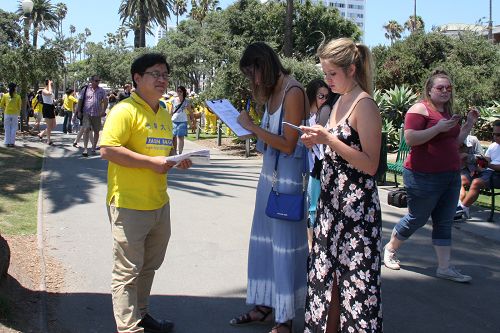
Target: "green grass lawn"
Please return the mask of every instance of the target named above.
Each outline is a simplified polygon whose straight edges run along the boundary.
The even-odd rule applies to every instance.
[[[37,205],[43,154],[41,150],[33,148],[10,148],[0,147],[0,233],[4,234],[32,234],[36,233],[37,223]]]
[[[483,207],[490,208],[491,202],[491,197],[484,195],[481,194],[477,200],[474,204],[474,205],[478,205]],[[387,172],[386,177],[386,181],[390,184],[395,181],[394,180],[394,176],[391,172]],[[495,205],[495,210],[500,210],[500,203],[497,197],[496,196]],[[401,175],[397,175],[397,180],[400,185],[398,186],[402,186],[403,182],[403,178]]]

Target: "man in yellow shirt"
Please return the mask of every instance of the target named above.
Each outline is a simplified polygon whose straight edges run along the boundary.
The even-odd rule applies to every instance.
[[[108,161],[108,190],[106,202],[113,235],[113,249],[112,294],[114,315],[119,333],[130,332],[171,332],[174,324],[168,320],[157,321],[148,314],[149,296],[155,272],[163,262],[170,234],[170,207],[167,192],[167,178],[165,174],[176,164],[165,160],[166,156],[170,155],[173,145],[172,122],[169,113],[159,105],[159,100],[167,88],[170,68],[163,55],[155,53],[148,53],[139,57],[132,63],[131,70],[135,92],[114,107],[105,124],[101,140],[101,156]],[[187,170],[191,165],[191,160],[183,160],[176,167]]]
[[[63,103],[64,116],[63,129],[63,133],[72,133],[72,122],[71,124],[73,114],[75,107],[78,102],[78,99],[76,99],[74,89],[70,88],[68,88],[64,96]]]

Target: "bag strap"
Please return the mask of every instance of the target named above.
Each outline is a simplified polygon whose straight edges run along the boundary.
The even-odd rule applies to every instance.
[[[284,111],[285,111],[284,106],[284,102],[286,94],[293,88],[295,87],[300,89],[304,96],[304,120],[305,122],[307,117],[306,110],[306,99],[304,90],[297,86],[293,86],[286,90],[282,102],[282,109],[280,113],[278,128],[278,135],[281,136],[282,122]],[[278,171],[277,172],[279,158],[280,154],[280,150],[276,148],[277,152],[273,174],[272,186],[273,190],[275,185],[277,181],[277,177]],[[302,172],[303,180],[303,192],[305,192],[307,187],[305,179],[307,174],[307,158],[306,154],[308,153],[304,149],[304,153],[303,174]]]
[[[186,103],[186,99],[184,99],[183,102],[177,105],[176,108],[172,114],[172,115],[179,111],[179,110],[183,104],[184,105]]]
[[[87,84],[84,89],[83,96],[82,95],[82,100],[81,109],[78,111],[76,112],[82,112],[83,114],[84,105],[86,97],[86,94],[88,86]]]

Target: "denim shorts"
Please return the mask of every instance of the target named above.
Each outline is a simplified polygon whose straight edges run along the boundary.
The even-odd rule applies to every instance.
[[[432,241],[434,245],[443,246],[447,246],[451,245],[451,232],[453,220],[458,202],[460,187],[461,187],[460,172],[456,171],[436,173],[425,173],[417,172],[407,169],[403,169],[403,173],[404,183],[407,190],[408,212],[399,222],[394,228],[396,237],[401,240],[406,240],[416,231],[427,223],[430,217],[432,220],[433,228],[432,235]]]
[[[187,122],[173,122],[173,135],[179,137],[183,137],[187,136]]]
[[[486,169],[484,170],[479,172],[476,176],[472,177],[468,171],[469,170],[462,171],[461,174],[465,176],[469,181],[470,182],[475,179],[479,178],[480,179],[486,184],[486,188],[490,188],[490,179],[494,173],[494,171],[490,169]]]

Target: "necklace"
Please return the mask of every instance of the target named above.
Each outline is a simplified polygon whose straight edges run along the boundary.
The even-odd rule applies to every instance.
[[[353,91],[358,85],[356,82],[351,88],[352,89],[350,89],[346,92],[342,94],[342,96],[346,95]]]

